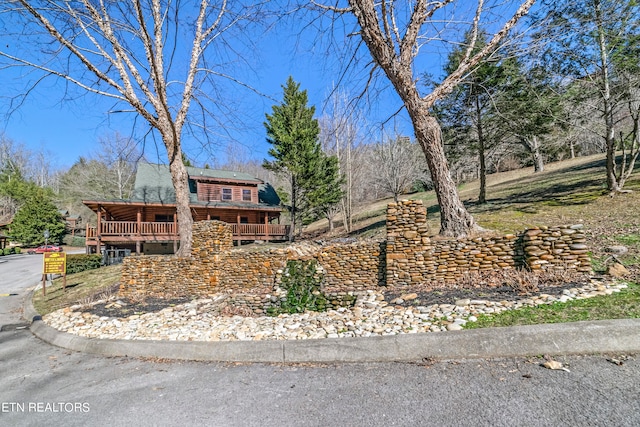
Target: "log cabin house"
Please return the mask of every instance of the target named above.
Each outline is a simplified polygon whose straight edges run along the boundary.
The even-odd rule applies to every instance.
[[[96,225],[86,225],[86,243],[87,253],[100,253],[101,249],[122,249],[137,253],[154,254],[171,254],[177,251],[179,243],[175,196],[168,165],[139,163],[132,196],[129,200],[83,200],[84,204],[97,214]],[[248,174],[237,172],[187,167],[191,210],[194,221],[209,220],[221,220],[232,225],[234,240],[239,244],[244,241],[283,241],[288,239],[290,225],[280,225],[281,206],[279,198],[271,185]]]

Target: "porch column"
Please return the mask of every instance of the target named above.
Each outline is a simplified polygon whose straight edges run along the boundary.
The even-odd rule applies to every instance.
[[[102,218],[101,205],[98,205],[97,212],[97,216],[96,237],[96,254],[100,254],[101,252],[101,231]]]
[[[101,236],[101,230],[102,216],[101,207],[102,206],[98,205],[97,212],[97,223],[96,236],[99,243]]]
[[[177,229],[178,231],[177,224],[177,212],[173,214],[173,222],[174,232],[173,247],[174,255],[178,250],[178,238]]]
[[[138,237],[136,241],[136,254],[140,254],[141,252],[141,241],[142,231],[141,233],[142,212],[140,207],[138,207],[137,211],[137,215],[136,219],[137,223],[137,235]]]
[[[269,241],[269,229],[268,216],[268,212],[265,212],[264,220],[265,226],[265,241]]]
[[[241,242],[241,238],[240,236],[242,235],[240,221],[240,214],[238,211],[237,216],[237,223],[238,237],[237,235],[238,246],[240,246]]]

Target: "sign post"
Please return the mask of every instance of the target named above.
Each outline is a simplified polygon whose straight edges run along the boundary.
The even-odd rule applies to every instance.
[[[55,252],[51,253],[44,253],[43,262],[43,296],[46,295],[45,285],[46,279],[47,274],[59,274],[63,276],[63,288],[66,292],[66,253],[62,252]]]

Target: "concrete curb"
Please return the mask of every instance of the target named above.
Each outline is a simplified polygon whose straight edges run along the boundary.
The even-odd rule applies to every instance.
[[[640,319],[627,319],[493,328],[432,333],[356,338],[321,339],[315,340],[206,342],[196,341],[120,340],[86,338],[59,331],[44,324],[31,303],[32,292],[25,301],[24,314],[26,319],[32,321],[31,332],[44,341],[56,346],[71,350],[107,356],[125,356],[204,361],[273,363],[332,362],[365,362],[418,361],[426,358],[439,359],[458,359],[512,357],[523,357],[545,354],[554,355],[613,353],[640,353]]]

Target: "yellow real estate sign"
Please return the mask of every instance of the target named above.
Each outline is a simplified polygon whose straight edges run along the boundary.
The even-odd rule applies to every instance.
[[[66,253],[62,252],[54,252],[52,253],[44,253],[43,264],[44,265],[43,274],[66,274]]]

